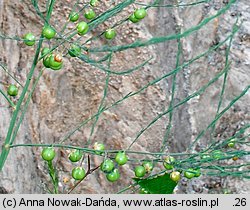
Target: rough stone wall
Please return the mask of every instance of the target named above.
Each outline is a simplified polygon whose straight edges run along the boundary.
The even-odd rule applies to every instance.
[[[65,58],[65,66],[62,71],[56,72],[45,70],[32,99],[27,115],[20,129],[16,143],[57,143],[69,131],[75,127],[78,123],[96,113],[101,100],[105,83],[105,73],[73,58]],[[231,28],[235,20],[235,15],[240,14],[240,20],[245,20],[233,43],[230,58],[232,62],[228,77],[223,108],[250,83],[249,71],[250,21],[250,6],[248,0],[241,0],[224,15],[209,24],[198,32],[181,40],[183,47],[182,63],[204,51],[225,37]],[[99,141],[104,142],[109,149],[124,149],[132,142],[138,132],[163,110],[168,107],[172,83],[171,79],[166,79],[155,85],[148,88],[140,94],[128,99],[118,106],[107,111],[102,114],[91,138],[92,142]],[[121,70],[135,66],[152,56],[152,61],[144,67],[130,75],[120,76],[111,75],[107,98],[104,104],[108,105],[175,68],[177,49],[177,41],[168,42],[143,48],[116,53],[111,65],[112,69]],[[177,33],[177,26],[183,31],[198,23],[207,15],[215,14],[228,1],[214,0],[207,4],[180,9],[158,8],[151,9],[147,18],[137,25],[127,23],[118,28],[118,35],[115,44],[127,43],[139,38],[143,39]],[[3,171],[0,176],[0,191],[11,193],[46,193],[44,185],[49,181],[44,164],[40,157],[41,148],[18,148],[11,151]],[[196,136],[215,116],[222,80],[207,90],[204,95],[182,106],[174,111],[173,126],[168,150],[175,152],[185,151],[187,146]],[[29,1],[0,0],[0,32],[12,36],[21,36],[26,32],[33,31],[37,36],[41,33],[42,23],[36,15]],[[206,57],[179,72],[177,76],[177,90],[175,98],[177,103],[203,85],[224,67],[224,51],[220,51]],[[9,69],[23,83],[30,68],[35,47],[28,48],[17,41],[0,39],[0,61],[6,63]],[[216,133],[229,137],[231,130],[239,124],[249,122],[249,103],[250,99],[248,94],[238,102],[235,110],[230,110],[226,116],[220,121]],[[131,149],[135,150],[155,152],[159,150],[169,116],[164,116],[141,136]],[[102,173],[96,172],[93,176],[89,176],[86,181],[74,192],[85,193],[103,193],[116,192],[122,187],[130,185],[130,180],[126,179],[114,184],[108,183]],[[197,193],[207,193],[217,187],[216,183],[223,183],[228,188],[227,180],[205,178],[198,181],[181,184],[179,188],[180,192]],[[66,183],[61,182],[65,178],[70,178],[72,164],[67,161],[68,150],[58,149],[56,163],[60,173],[60,191],[73,184],[71,179]],[[52,24],[58,29],[69,13],[72,2],[58,0],[52,18]],[[4,142],[12,110],[7,108],[3,97],[0,97],[0,142]],[[91,123],[75,133],[65,144],[84,145],[90,136]],[[133,165],[126,165],[121,170],[122,176],[133,177]],[[9,83],[13,82],[4,72],[0,71],[0,80]],[[111,19],[116,20],[127,15],[136,6],[131,6],[119,16]],[[109,26],[111,22],[106,22],[99,27],[100,31]],[[95,157],[92,160],[93,165],[100,163],[101,158]],[[107,42],[102,39],[93,43],[99,45]],[[227,126],[228,119],[232,120],[232,129]],[[108,2],[103,4],[103,9],[111,6]],[[192,0],[184,0],[183,4],[193,2]],[[233,190],[239,193],[241,187]],[[163,1],[170,4],[174,1]],[[243,191],[249,193],[249,188]]]

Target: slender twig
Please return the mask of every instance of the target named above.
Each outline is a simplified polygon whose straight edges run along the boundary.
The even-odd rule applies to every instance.
[[[66,193],[69,194],[82,182],[85,178],[96,170],[100,167],[100,165],[92,169],[90,167],[91,163],[90,162],[90,157],[89,154],[87,159],[88,163],[88,168],[86,173],[82,180],[77,181],[75,185]]]
[[[0,92],[8,102],[15,110],[16,108],[16,106],[4,92],[0,89]]]

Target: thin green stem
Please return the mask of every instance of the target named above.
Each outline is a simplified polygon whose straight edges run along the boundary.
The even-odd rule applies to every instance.
[[[54,189],[54,194],[58,194],[58,178],[56,170],[54,166],[53,165],[52,161],[48,161],[47,164],[48,164],[49,174],[51,178]]]
[[[200,1],[194,2],[183,4],[170,4],[162,5],[151,3],[153,4],[148,4],[139,2],[135,2],[134,4],[143,6],[156,7],[172,8],[186,7],[193,6],[198,6],[198,5],[206,3],[211,2],[211,0],[202,0]]]
[[[227,82],[228,74],[228,73],[230,69],[231,68],[227,68],[224,75],[223,82],[221,90],[218,104],[215,118],[218,115],[222,104],[224,95]],[[232,44],[233,39],[236,33],[233,33],[229,40],[229,44],[226,50],[225,57],[225,67],[229,65],[229,57]],[[212,127],[210,134],[211,134],[211,139],[213,139],[212,134],[213,136],[216,125],[216,122]],[[237,16],[237,21],[235,23],[233,27],[236,27],[238,23],[238,18]]]
[[[118,105],[124,101],[125,100],[138,94],[142,92],[150,86],[154,85],[158,83],[164,79],[172,75],[196,61],[222,46],[230,37],[230,34],[227,38],[215,46],[211,47],[211,48],[192,59],[179,66],[179,67],[173,70],[159,78],[156,79],[150,82],[149,83],[138,90],[137,91],[128,93],[128,94],[119,100],[118,100],[109,106],[107,107],[103,107],[101,111],[103,112],[108,110]],[[77,131],[97,116],[97,113],[87,119],[83,121],[71,131],[63,137],[61,138],[60,142],[63,141],[64,141],[74,134]]]
[[[103,94],[103,96],[99,105],[96,117],[95,118],[94,122],[91,128],[91,132],[87,142],[87,146],[89,146],[91,143],[91,138],[94,132],[94,130],[98,121],[99,118],[102,113],[103,105],[105,101],[106,98],[109,85],[110,73],[107,73],[106,78]],[[108,68],[110,68],[111,61],[112,57],[112,53],[111,53],[109,58],[108,61]]]
[[[201,137],[202,136],[204,135],[206,131],[207,131],[222,117],[225,112],[229,109],[242,97],[247,93],[250,87],[250,86],[248,86],[239,94],[241,95],[239,95],[232,100],[221,112],[217,114],[215,118],[204,130],[200,132],[196,139],[189,145],[188,150],[190,151]]]
[[[167,141],[169,137],[172,125],[173,112],[172,110],[169,114],[169,120],[168,124],[166,128],[165,134],[163,139],[162,146],[160,151],[163,152],[166,148]],[[175,93],[176,87],[176,82],[177,72],[173,74],[172,82],[171,97],[168,109],[172,109],[174,102]],[[178,39],[178,48],[176,60],[176,66],[174,67],[178,68],[180,61],[180,57],[182,52],[182,48],[181,41],[182,40]]]
[[[21,94],[19,99],[17,103],[15,111],[13,113],[9,126],[6,138],[3,146],[2,149],[0,157],[0,171],[2,171],[4,164],[9,153],[9,144],[11,143],[11,139],[18,115],[21,109],[21,106],[24,100],[34,73],[36,66],[38,62],[40,50],[42,46],[43,41],[42,37],[40,37],[36,50],[34,58],[32,64],[31,68],[27,76],[27,78]],[[55,2],[55,0],[51,0],[48,12],[47,11],[46,19],[48,23],[50,18],[51,17],[52,9],[53,6]]]
[[[12,75],[4,64],[0,63],[0,66],[11,78],[23,88],[23,85]]]
[[[96,154],[96,150],[88,148],[84,148],[77,146],[68,145],[58,144],[14,144],[9,146],[10,149],[20,147],[52,147],[52,146],[56,148],[62,148],[75,150],[79,150],[84,152],[87,153],[95,155],[99,155],[97,154]],[[150,155],[155,156],[162,155],[167,155],[167,153],[151,152],[143,152],[130,150],[126,152],[129,153],[133,154]],[[171,153],[171,156],[186,156],[193,155],[193,153]],[[111,154],[119,152],[121,150],[105,150],[105,153],[109,153]]]
[[[167,114],[171,112],[178,107],[184,104],[193,98],[198,96],[204,93],[205,90],[214,83],[223,75],[225,70],[223,71],[222,71],[218,74],[205,85],[195,92],[184,99],[180,102],[175,105],[171,108],[159,114],[158,115],[158,116],[153,119],[149,124],[139,131],[135,138],[128,147],[128,151],[133,145],[145,131],[149,128],[162,117]]]
[[[11,100],[5,93],[4,90],[3,92],[1,88],[0,91],[0,92],[8,102],[15,110],[16,108],[16,106]]]
[[[8,131],[4,144],[5,145],[2,150],[0,158],[0,171],[1,171],[3,167],[9,152],[8,148],[9,142],[10,144],[12,134],[17,118],[19,112],[23,101],[27,92],[32,78],[35,70],[38,59],[38,58],[42,44],[42,40],[41,38],[38,44],[31,69],[27,77],[27,78],[26,82],[19,99],[17,103],[15,111],[13,113],[10,123]]]
[[[10,143],[9,143],[10,145],[13,144],[14,141],[17,135],[17,134],[22,122],[23,122],[24,117],[31,99],[32,95],[33,94],[38,83],[40,78],[41,78],[43,71],[44,70],[41,70],[36,80],[35,81],[34,85],[32,86],[31,90],[28,95],[28,97],[26,101],[23,109],[21,113],[20,119],[17,122],[17,124],[13,132],[13,133]]]
[[[229,10],[231,6],[235,3],[236,0],[229,0],[228,4],[216,13],[216,14],[209,17],[203,20],[197,25],[188,29],[182,33],[171,35],[160,37],[155,37],[145,41],[136,41],[131,44],[125,45],[115,46],[109,47],[111,46],[103,46],[99,48],[91,48],[90,47],[89,52],[114,52],[121,51],[137,47],[142,47],[151,45],[164,42],[167,41],[178,39],[185,37],[186,37],[197,31],[210,22],[216,18],[223,14],[228,10]]]

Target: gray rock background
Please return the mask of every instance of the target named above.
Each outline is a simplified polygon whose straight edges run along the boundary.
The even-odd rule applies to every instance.
[[[56,72],[45,70],[34,94],[28,111],[18,134],[16,143],[57,143],[66,133],[74,128],[80,122],[96,113],[102,98],[105,82],[105,73],[87,64],[67,56],[64,60],[65,65],[63,70]],[[246,0],[240,0],[226,13],[208,24],[197,32],[181,40],[183,51],[180,62],[184,62],[194,57],[225,38],[231,30],[238,14],[243,24],[233,40],[230,57],[231,66],[228,77],[222,109],[250,83],[249,71],[250,43],[250,2]],[[133,140],[139,131],[147,125],[151,120],[168,107],[171,94],[172,76],[154,85],[149,87],[144,91],[102,114],[91,138],[92,143],[96,141],[104,142],[108,149],[125,149]],[[175,40],[156,45],[115,53],[111,65],[111,69],[122,70],[138,65],[152,56],[153,58],[147,65],[131,74],[123,76],[111,75],[108,90],[108,94],[104,104],[108,105],[118,100],[130,92],[135,91],[149,82],[174,69],[176,64],[177,42]],[[208,3],[197,5],[193,7],[173,8],[151,8],[147,18],[138,24],[126,23],[118,27],[118,36],[111,44],[124,44],[139,39],[148,39],[153,37],[177,33],[179,29],[183,31],[199,23],[206,16],[214,14],[228,2],[224,0],[213,0]],[[212,85],[202,96],[194,98],[174,111],[172,128],[168,146],[168,152],[184,152],[192,140],[214,119],[223,78],[218,81]],[[20,147],[11,150],[3,170],[0,175],[0,193],[46,193],[45,189],[49,179],[45,166],[40,157],[41,148]],[[175,102],[179,102],[205,84],[224,67],[225,59],[225,47],[220,49],[197,61],[177,74],[177,90],[175,96]],[[38,37],[41,32],[42,24],[29,1],[0,0],[0,33],[12,36],[20,36],[32,30]],[[28,47],[20,42],[7,39],[0,39],[0,62],[5,63],[18,80],[24,83],[27,73],[30,69],[35,47]],[[204,177],[188,182],[184,180],[180,184],[177,192],[190,193],[222,193],[226,190],[237,193],[250,193],[249,181],[230,178]],[[248,93],[235,104],[216,125],[215,135],[225,138],[232,136],[233,132],[249,122],[249,107],[250,97]],[[146,131],[133,146],[132,150],[154,152],[159,151],[168,121],[167,114]],[[104,174],[97,171],[79,186],[74,192],[83,193],[113,193],[132,183],[130,179],[123,178],[120,182],[114,184],[106,182]],[[73,185],[73,180],[69,177],[73,165],[67,161],[68,150],[58,149],[56,163],[59,174],[61,192]],[[57,0],[51,22],[58,30],[66,19],[72,6],[72,2]],[[3,145],[12,111],[1,95],[0,100],[0,141]],[[91,122],[72,135],[65,143],[79,146],[84,145],[88,140],[91,130]],[[114,17],[100,26],[98,30],[102,31],[116,21],[132,12],[136,5],[131,5],[118,17]],[[0,71],[1,89],[6,90],[6,85],[1,83],[12,83],[11,78],[2,70]],[[121,171],[122,177],[133,177],[133,164],[122,167]],[[209,139],[209,132],[202,140],[198,147],[203,148]],[[101,157],[92,157],[92,166],[101,163]],[[103,38],[91,44],[95,45],[108,44]],[[111,6],[111,1],[102,4],[102,10]],[[174,1],[163,1],[163,4],[173,4]],[[184,0],[183,4],[195,2],[191,0]],[[39,64],[35,76],[43,65]],[[98,7],[97,13],[101,12]]]

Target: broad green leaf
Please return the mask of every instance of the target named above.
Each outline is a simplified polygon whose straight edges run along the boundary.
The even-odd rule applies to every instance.
[[[153,177],[144,179],[137,178],[133,178],[134,181],[143,189],[151,194],[172,194],[175,187],[176,187],[177,183],[177,182],[171,180],[170,178],[170,174],[166,173],[164,175],[158,176]]]

